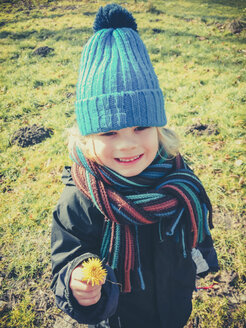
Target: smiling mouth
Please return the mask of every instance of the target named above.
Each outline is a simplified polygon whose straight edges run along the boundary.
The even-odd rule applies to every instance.
[[[133,163],[140,159],[143,155],[144,154],[140,154],[140,155],[132,157],[120,158],[116,158],[114,159],[118,161],[116,162],[123,163]]]

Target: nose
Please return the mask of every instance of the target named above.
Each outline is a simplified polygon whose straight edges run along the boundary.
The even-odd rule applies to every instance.
[[[124,133],[124,135],[122,135],[118,138],[117,143],[117,148],[122,151],[127,150],[131,150],[136,148],[137,146],[136,138],[133,137],[135,136],[131,133]]]

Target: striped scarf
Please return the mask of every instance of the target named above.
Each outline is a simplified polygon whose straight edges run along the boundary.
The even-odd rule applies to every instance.
[[[173,236],[182,245],[184,257],[187,251],[203,241],[206,235],[210,235],[209,228],[212,228],[212,210],[210,201],[200,181],[188,167],[180,155],[172,159],[168,158],[165,152],[161,149],[161,155],[157,155],[154,161],[138,176],[127,178],[106,167],[100,165],[85,158],[79,148],[76,148],[71,156],[74,161],[72,168],[72,177],[78,189],[88,198],[92,201],[105,218],[104,228],[100,255],[112,269],[116,269],[117,275],[124,292],[130,292],[132,288],[130,276],[134,274],[141,288],[145,289],[141,268],[138,234],[138,226],[148,224],[156,224],[161,241],[166,236]]]

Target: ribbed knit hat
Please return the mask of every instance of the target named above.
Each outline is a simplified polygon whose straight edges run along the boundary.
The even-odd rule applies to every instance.
[[[116,4],[110,4],[99,9],[94,24],[94,34],[89,40],[83,48],[76,92],[76,116],[79,129],[82,135],[105,132],[135,126],[164,126],[166,123],[166,119],[164,107],[164,98],[148,54],[146,48],[137,31],[137,26],[133,17],[127,10]]]

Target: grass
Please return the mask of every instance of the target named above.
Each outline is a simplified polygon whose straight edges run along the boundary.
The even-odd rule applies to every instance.
[[[63,167],[71,164],[66,147],[66,128],[74,123],[74,95],[81,49],[92,33],[91,27],[98,8],[110,1],[61,1],[7,0],[0,3],[0,82],[0,136],[1,226],[0,299],[1,327],[52,327],[60,313],[53,304],[53,297],[49,289],[51,277],[50,258],[50,236],[51,214],[63,188],[60,178]],[[215,210],[214,219],[215,228],[212,232],[220,263],[221,271],[198,281],[199,285],[209,285],[216,281],[218,289],[200,290],[194,295],[193,312],[187,327],[229,327],[240,328],[245,326],[246,309],[245,304],[245,205],[246,201],[245,186],[245,105],[246,101],[245,46],[246,29],[236,34],[231,29],[233,20],[246,22],[246,9],[244,0],[224,0],[136,1],[123,2],[136,18],[140,35],[147,46],[165,96],[169,126],[179,133],[182,143],[181,151],[207,189]],[[12,135],[22,126],[37,124],[53,129],[54,134],[41,143],[25,148],[10,144]],[[206,124],[217,130],[218,134],[190,133],[190,126]],[[54,49],[46,57],[34,56],[33,51],[43,45]]]

